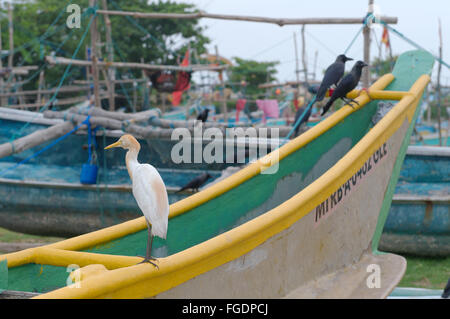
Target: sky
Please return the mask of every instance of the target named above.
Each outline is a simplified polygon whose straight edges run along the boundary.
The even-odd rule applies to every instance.
[[[200,19],[200,24],[207,27],[205,33],[211,40],[208,50],[214,54],[216,44],[220,55],[229,58],[237,57],[261,61],[279,61],[277,78],[280,82],[296,80],[295,62],[294,31],[296,35],[300,67],[302,69],[301,58],[302,43],[301,34],[301,26],[279,26],[274,24],[208,19]],[[176,0],[176,2],[193,3],[200,9],[209,13],[260,16],[275,18],[341,17],[354,18],[362,18],[367,14],[368,0],[200,0]],[[375,0],[375,10],[386,16],[397,17],[398,21],[394,28],[435,55],[439,53],[438,19],[441,18],[443,39],[443,60],[450,65],[450,42],[446,41],[450,36],[450,0]],[[334,61],[336,56],[344,52],[358,32],[360,25],[306,25],[305,30],[306,53],[309,72],[313,72],[316,50],[318,54],[316,69],[316,79],[320,80],[323,70]],[[415,48],[391,32],[390,37],[393,54],[395,55]],[[357,60],[363,60],[363,38],[361,33],[350,49],[347,55]],[[374,27],[375,35],[371,43],[371,58],[379,55],[378,45],[382,32],[381,27]],[[442,65],[441,85],[450,85],[450,70]],[[432,75],[433,81],[437,76],[437,62]],[[382,46],[382,56],[385,57],[385,48]],[[351,68],[352,63],[346,66]]]

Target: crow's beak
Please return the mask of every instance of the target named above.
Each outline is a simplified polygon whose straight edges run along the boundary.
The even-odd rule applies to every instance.
[[[346,57],[346,61],[351,61],[355,59],[352,58]]]
[[[370,65],[364,62],[363,65],[363,67],[368,67]]]

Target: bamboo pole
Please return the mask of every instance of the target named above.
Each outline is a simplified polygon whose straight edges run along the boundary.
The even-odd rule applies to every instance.
[[[9,43],[8,67],[11,71],[13,69],[13,65],[14,47],[14,39],[13,35],[14,31],[13,26],[13,18],[12,7],[10,3],[8,1],[7,5],[8,17],[8,23]],[[10,84],[6,83],[5,90],[6,88],[8,92],[10,88]],[[13,85],[15,81],[14,74],[11,74],[12,78]],[[10,103],[5,103],[8,104]]]
[[[97,18],[98,17],[94,16],[91,26],[90,30],[91,38],[91,59],[92,71],[94,86],[94,96],[95,106],[101,107],[99,95],[99,76],[97,62],[97,25]],[[94,7],[96,4],[96,0],[89,0],[90,7]]]
[[[227,123],[228,123],[228,116],[227,103],[225,91],[225,86],[222,72],[219,73],[219,78],[222,90],[223,95],[222,110],[222,114],[224,114],[224,122]],[[215,49],[216,57],[217,62],[219,62],[219,54],[218,47],[219,46],[215,45]]]
[[[18,96],[19,104],[25,104],[25,100],[23,92],[22,86],[18,86],[17,88],[17,92]]]
[[[101,71],[104,78],[105,79],[104,82],[106,84],[108,99],[110,108],[109,106],[109,108],[112,112],[114,109],[111,109],[111,103],[113,103],[115,97],[113,96],[111,96],[112,88],[114,85],[110,80],[108,72],[103,68],[102,67]],[[98,82],[100,86],[100,81],[98,81]]]
[[[430,83],[426,88],[426,92],[427,110],[427,124],[430,125],[431,121],[431,112],[430,95]]]
[[[295,71],[296,77],[296,82],[298,83],[300,82],[299,75],[300,70],[299,69],[298,49],[297,44],[296,35],[295,31],[293,35],[294,45],[295,57],[296,67]],[[299,91],[300,91],[299,85],[297,83],[296,90],[296,99],[297,99],[300,93]]]
[[[132,87],[133,85],[133,105],[132,109],[133,113],[136,113],[137,109],[136,110],[137,102],[137,83],[138,82],[134,81]]]
[[[66,119],[65,123],[67,122],[71,123],[73,122],[78,124],[86,120],[87,115],[67,112],[55,111],[44,111],[44,118],[61,119]],[[99,126],[103,127],[107,129],[118,130],[122,129],[122,121],[117,120],[110,118],[95,116],[91,116],[89,120],[90,124],[94,127]]]
[[[41,96],[43,87],[44,75],[44,70],[42,70],[41,72],[40,70],[38,85],[38,90],[37,94],[36,103],[41,103],[42,101]],[[36,110],[37,112],[39,109],[39,107],[37,107]]]
[[[26,75],[28,74],[30,70],[37,70],[38,68],[38,66],[21,66],[19,67],[11,67],[13,68],[8,67],[6,68],[0,67],[0,74],[4,74],[21,75]]]
[[[188,44],[188,65],[191,65],[192,61],[191,60],[191,50],[190,41]],[[186,103],[185,108],[185,119],[187,120],[189,117],[189,111],[190,107],[188,103]]]
[[[215,66],[205,65],[193,65],[185,67],[181,66],[165,65],[159,65],[147,64],[131,62],[111,62],[97,61],[97,66],[107,68],[111,67],[122,68],[132,68],[154,70],[163,70],[186,71],[201,71],[203,70],[218,71],[226,69],[230,66],[226,65]],[[46,61],[50,64],[54,65],[58,64],[62,65],[66,65],[70,64],[78,66],[92,66],[92,61],[81,60],[75,59],[71,59],[62,57],[46,56]]]
[[[442,146],[442,142],[441,121],[441,90],[440,85],[441,71],[442,65],[439,61],[438,67],[437,80],[437,110],[438,124],[438,128],[439,146]],[[439,25],[438,29],[439,37],[439,57],[442,62],[442,37],[441,22],[439,18]]]
[[[65,121],[65,122],[54,125],[46,129],[36,131],[24,137],[0,145],[0,158],[1,158],[15,154],[39,145],[46,142],[59,137],[69,132],[74,128],[74,124],[69,121]]]
[[[364,42],[363,51],[364,61],[368,64],[370,64],[370,34],[371,30],[369,25],[367,24],[366,24],[363,29],[363,34]],[[367,88],[370,84],[370,65],[362,69],[362,78],[363,86]],[[368,10],[368,14],[372,14],[373,12],[373,6],[374,0],[369,0]]]
[[[70,108],[67,112],[86,116],[88,115],[109,118],[121,121],[129,120],[133,120],[137,122],[144,120],[148,120],[148,118],[153,117],[160,117],[160,112],[154,109],[141,112],[133,113],[126,113],[110,111],[103,110],[102,108],[96,107],[81,109],[75,106]],[[58,113],[54,111],[44,111],[44,117],[55,118],[50,114],[65,114],[65,112],[60,112]],[[64,117],[58,117],[63,119]]]
[[[68,105],[83,102],[87,100],[85,96],[79,96],[81,97],[77,97],[62,99],[55,99],[52,103],[52,105]],[[11,108],[18,109],[24,109],[41,107],[47,104],[49,102],[43,101],[35,103],[17,104],[19,105],[12,105],[8,106]],[[104,98],[108,96],[104,95],[99,98]]]
[[[0,94],[0,97],[3,97],[16,96],[20,94],[23,95],[40,95],[49,94],[53,93],[57,91],[57,87],[52,89],[30,90],[19,92],[21,93],[13,92],[12,92]],[[89,90],[90,86],[69,86],[65,87],[61,87],[58,91],[59,92],[78,92],[86,90]],[[39,82],[43,81],[42,82],[42,86],[39,87],[44,87],[45,80],[40,76]]]
[[[122,120],[101,116],[101,111],[108,112],[97,108],[93,108],[83,114],[73,112],[47,111],[44,112],[44,117],[54,119],[65,119],[76,123],[80,123],[86,119],[87,113],[91,115],[90,120],[91,126],[101,126],[107,129],[116,130],[120,129],[132,133],[136,133],[143,137],[158,137],[171,139],[172,134],[174,129],[180,128],[184,128],[188,130],[192,133],[199,127],[195,125],[195,121],[171,121],[160,119],[156,119],[152,116],[148,116],[143,117],[141,113],[141,120],[148,120],[151,125],[159,126],[158,128],[150,127],[143,127],[132,123],[139,120],[138,118],[134,121],[129,118],[127,123],[123,118]],[[221,131],[226,137],[226,127],[215,123],[202,123],[204,128],[215,128]],[[279,130],[279,136],[285,136],[292,128],[288,126],[281,126],[276,128]],[[272,131],[268,128],[275,128],[262,126],[262,128],[267,128],[269,138]],[[96,109],[97,112],[92,112],[92,109]]]
[[[304,80],[307,87],[308,87],[308,69],[307,62],[306,49],[305,30],[305,25],[302,25],[301,34],[302,32],[302,59],[304,75],[305,79]],[[307,90],[306,91],[307,93]]]
[[[316,79],[317,63],[318,57],[318,53],[319,53],[317,49],[315,52],[314,65],[313,80],[314,82]]]
[[[1,22],[0,24],[0,68],[3,68],[2,57],[1,59],[2,45],[1,28]],[[4,93],[5,91],[4,84],[4,80],[2,75],[0,75],[0,93]],[[5,97],[1,97],[0,102],[1,100],[1,106],[6,106],[7,104],[7,100]]]
[[[112,42],[112,35],[111,22],[108,14],[103,15],[105,19],[106,37],[106,50],[109,62],[114,62],[114,52]],[[115,111],[115,98],[114,100],[115,92],[115,85],[111,85],[111,82],[115,80],[115,68],[108,68],[108,74],[107,83],[109,83],[108,91],[109,93],[109,105],[110,111]],[[107,10],[107,0],[102,0],[102,6],[104,10]]]
[[[138,82],[138,83],[147,81],[147,78],[143,79],[126,79],[116,80],[110,81],[114,84],[124,84],[129,83]],[[74,80],[73,83],[74,84],[86,85],[87,84],[91,84],[94,82],[87,80]],[[99,84],[104,85],[108,84],[106,80],[101,80],[100,79]]]
[[[14,37],[13,18],[12,6],[8,1],[7,5],[8,15],[8,21],[9,25],[8,30],[9,28],[9,51],[8,62],[8,66],[11,70],[13,67],[13,60],[14,52],[13,54],[14,48]]]
[[[316,24],[361,24],[361,18],[297,18],[291,19],[250,16],[227,15],[221,14],[213,14],[202,11],[195,13],[180,14],[176,13],[153,13],[133,12],[125,11],[103,10],[97,10],[97,14],[102,14],[126,16],[131,16],[135,18],[166,19],[194,19],[205,18],[227,20],[232,20],[253,22],[268,23],[276,24],[280,26],[289,25]],[[398,20],[396,17],[390,17],[384,16],[380,18],[388,24],[396,24]]]
[[[144,70],[142,70],[141,75],[142,78],[139,80],[140,79],[135,79],[133,83],[138,83],[142,82],[145,84],[143,84],[141,92],[142,92],[142,99],[141,110],[145,110],[148,105],[145,104],[147,97],[149,100],[149,96],[146,95],[149,93],[149,87],[148,83],[147,76]],[[144,58],[141,58],[141,63],[144,63]]]

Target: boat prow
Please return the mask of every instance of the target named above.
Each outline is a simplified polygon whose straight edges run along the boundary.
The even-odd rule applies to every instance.
[[[434,59],[425,51],[409,51],[400,56],[392,73],[382,77],[369,88],[369,92],[353,92],[360,106],[345,106],[306,132],[227,178],[202,191],[171,205],[167,239],[153,241],[153,255],[158,258],[158,268],[148,264],[138,264],[145,253],[147,232],[145,220],[141,218],[49,245],[0,256],[0,260],[7,259],[8,290],[42,293],[37,298],[315,298],[386,298],[398,283],[405,271],[406,263],[402,257],[378,252],[378,244],[389,209],[423,92],[429,81]],[[375,126],[371,121],[380,100],[399,101]],[[77,267],[78,278],[68,267]]]

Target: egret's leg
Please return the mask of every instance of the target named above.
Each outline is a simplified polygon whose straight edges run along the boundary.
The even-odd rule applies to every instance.
[[[157,268],[159,269],[159,268],[156,264],[151,261],[154,260],[156,261],[157,259],[153,257],[151,257],[152,244],[153,240],[153,236],[151,232],[151,225],[150,225],[147,220],[148,233],[147,248],[146,252],[146,256],[142,262],[139,263],[143,263],[146,262],[153,265]]]

